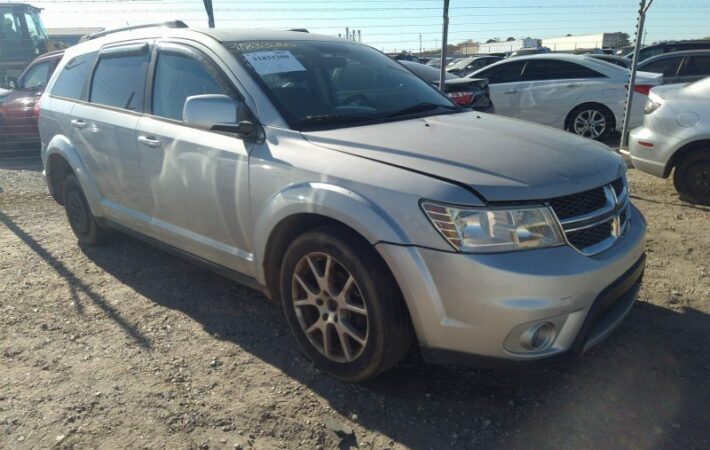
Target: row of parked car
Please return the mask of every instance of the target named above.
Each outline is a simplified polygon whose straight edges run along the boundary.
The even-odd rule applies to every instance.
[[[625,65],[629,58],[600,54],[581,55],[559,54],[542,54],[507,58],[486,55],[471,56],[454,61],[446,67],[445,93],[457,105],[482,112],[493,113],[525,120],[566,130],[584,137],[601,140],[620,127],[623,116],[628,75]],[[58,51],[46,54],[34,61],[17,80],[12,80],[12,89],[0,94],[0,148],[7,155],[37,148],[39,141],[37,126],[38,100],[64,52]],[[641,125],[648,110],[649,91],[658,85],[691,82],[710,75],[710,49],[666,53],[653,56],[640,63],[634,93],[630,124],[633,128]],[[438,87],[440,70],[428,65],[400,59],[401,64],[429,83]],[[702,195],[690,194],[682,169],[676,173],[676,187],[684,196],[697,202],[704,202]],[[670,169],[665,167],[659,172],[667,177]],[[665,165],[669,163],[671,156],[666,154]],[[644,166],[643,158],[636,165]]]

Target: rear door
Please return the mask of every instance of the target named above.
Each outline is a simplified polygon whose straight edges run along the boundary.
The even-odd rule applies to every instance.
[[[521,91],[517,114],[518,118],[546,125],[558,125],[591,85],[605,79],[605,76],[585,66],[573,62],[551,59],[533,59],[528,61],[522,76],[524,83],[519,89]]]
[[[708,54],[700,55],[692,55],[686,56],[685,61],[677,77],[677,82],[683,83],[695,81],[710,76],[710,51]]]
[[[487,78],[489,82],[490,97],[496,109],[496,114],[513,117],[517,116],[518,107],[520,96],[520,89],[522,72],[525,65],[525,60],[512,60],[500,64],[488,67],[469,76],[473,78]]]
[[[121,222],[128,216],[135,214],[135,198],[140,195],[141,180],[137,161],[135,129],[143,107],[145,81],[150,55],[150,46],[147,41],[102,48],[98,58],[88,90],[88,102],[77,103],[72,112],[72,141],[82,154],[102,196],[101,202],[107,215]]]
[[[199,129],[183,123],[183,109],[187,98],[194,95],[216,94],[227,95],[237,100],[241,98],[221,67],[206,53],[194,47],[178,43],[164,42],[158,44],[149,85],[146,115],[139,120],[136,135],[142,178],[145,184],[145,192],[137,200],[145,221],[133,224],[146,234],[219,264],[244,272],[250,270],[249,257],[244,218],[249,217],[249,150],[253,144],[230,134]],[[248,114],[245,107],[239,111],[244,117],[234,119],[244,119]]]

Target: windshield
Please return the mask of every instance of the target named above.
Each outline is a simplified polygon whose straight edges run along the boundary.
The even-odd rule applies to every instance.
[[[310,41],[241,41],[224,44],[256,78],[291,128],[300,130],[369,123],[423,114],[436,114],[459,109],[448,98],[393,60],[373,49],[362,45],[336,42]]]
[[[467,65],[472,62],[475,58],[466,58],[462,59],[457,62],[455,62],[447,67],[449,70],[456,69],[462,69],[466,68]]]

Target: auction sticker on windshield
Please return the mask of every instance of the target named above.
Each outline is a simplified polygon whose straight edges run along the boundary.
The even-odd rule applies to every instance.
[[[244,53],[244,56],[258,74],[263,75],[306,70],[302,64],[288,51],[263,51],[259,52]]]

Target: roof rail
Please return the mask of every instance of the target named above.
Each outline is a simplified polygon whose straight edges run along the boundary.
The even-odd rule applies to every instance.
[[[175,20],[173,21],[169,21],[157,23],[146,24],[123,27],[109,30],[102,31],[90,34],[82,37],[79,42],[82,42],[94,39],[115,33],[139,29],[158,27],[177,28],[188,28],[187,24],[180,20]]]

